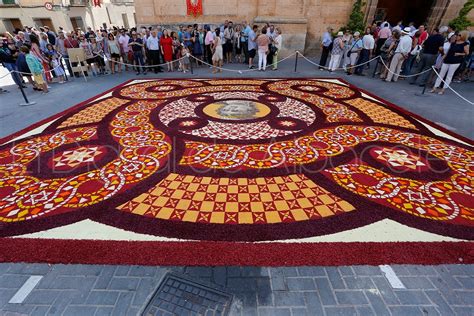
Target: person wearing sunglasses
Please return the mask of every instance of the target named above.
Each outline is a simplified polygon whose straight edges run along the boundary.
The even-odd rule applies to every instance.
[[[143,67],[144,65],[143,50],[144,46],[143,41],[138,35],[136,31],[132,31],[132,36],[129,41],[128,46],[132,49],[134,60],[136,64],[137,68],[137,75],[141,74],[142,72],[145,76],[146,74],[146,68]]]

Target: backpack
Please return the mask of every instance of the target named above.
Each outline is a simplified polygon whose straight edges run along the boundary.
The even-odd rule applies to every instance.
[[[334,45],[332,44],[334,44],[334,40],[333,39],[328,47],[329,51],[332,51]]]

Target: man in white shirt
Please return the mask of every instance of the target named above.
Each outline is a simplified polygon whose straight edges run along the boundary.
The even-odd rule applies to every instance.
[[[276,36],[275,31],[275,27],[274,25],[270,25],[269,29],[267,30],[267,34],[272,41]]]
[[[274,55],[271,50],[271,46],[274,44],[274,40],[276,36],[275,27],[274,25],[270,25],[270,26],[267,30],[267,36],[269,37],[270,41],[269,49],[267,55],[267,65],[272,65],[273,63]]]
[[[122,59],[125,64],[125,69],[127,72],[128,68],[128,64],[133,62],[133,60],[129,60],[128,55],[128,53],[130,49],[128,45],[130,38],[128,34],[127,35],[125,29],[121,29],[120,31],[120,35],[118,39],[118,42],[120,46],[120,50]]]
[[[366,30],[366,34],[362,37],[363,46],[357,63],[358,65],[355,70],[355,74],[358,75],[363,76],[363,70],[365,66],[366,68],[366,62],[372,57],[372,53],[374,49],[375,45],[375,41],[373,36],[371,33],[371,28],[367,28]]]
[[[211,30],[209,25],[205,25],[206,35],[204,41],[206,53],[206,60],[208,64],[212,65],[212,55],[213,55],[211,47],[215,37],[214,33]]]
[[[402,31],[402,36],[398,45],[396,49],[393,57],[390,64],[390,69],[387,76],[385,80],[388,82],[392,81],[397,82],[403,63],[408,56],[412,48],[412,39],[409,35],[411,31],[410,27],[405,27]]]
[[[159,39],[157,35],[157,30],[153,29],[155,30],[152,30],[151,34],[146,40],[146,46],[148,51],[149,57],[149,64],[152,65],[158,65],[159,63],[160,50],[159,43]],[[156,73],[160,71],[159,67],[157,66],[153,68],[155,73]]]
[[[245,59],[244,63],[247,64],[248,64],[249,55],[248,52],[248,36],[252,29],[248,23],[246,22],[248,21],[244,21],[242,24],[244,27],[241,33],[241,42],[242,50],[244,53]]]
[[[252,30],[249,32],[248,37],[248,45],[249,65],[249,69],[253,69],[254,68],[253,64],[253,60],[256,54],[257,48],[258,48],[256,42],[257,35],[256,34],[258,30],[258,26],[256,25],[254,25]]]
[[[330,51],[330,46],[333,40],[331,35],[333,30],[333,28],[332,27],[328,27],[326,32],[323,35],[321,44],[322,52],[319,63],[319,70],[325,70],[325,68]]]

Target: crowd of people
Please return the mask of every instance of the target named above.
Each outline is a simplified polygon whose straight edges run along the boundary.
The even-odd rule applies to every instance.
[[[70,75],[80,76],[72,71],[75,61],[69,62],[68,49],[82,48],[93,76],[119,73],[130,70],[140,74],[177,71],[188,72],[191,66],[209,66],[213,73],[222,72],[223,63],[243,63],[251,69],[257,67],[261,72],[269,68],[278,70],[278,56],[283,46],[282,29],[273,25],[251,25],[245,21],[236,25],[231,21],[225,21],[221,26],[201,25],[182,25],[175,29],[161,27],[121,28],[100,29],[95,31],[90,28],[65,31],[61,26],[57,34],[47,27],[25,27],[3,35],[0,50],[0,61],[10,72],[17,86],[25,87],[25,79],[37,90],[47,93],[49,85],[53,80],[63,83],[67,81],[66,68]],[[403,27],[401,22],[392,28],[388,22],[378,22],[366,28],[365,34],[348,30],[335,33],[330,26],[322,37],[322,53],[319,63],[320,69],[332,72],[342,68],[349,75],[363,75],[373,57],[380,56],[376,71],[384,81],[390,82],[408,76],[411,84],[426,85],[430,79],[430,66],[435,66],[441,77],[436,80],[432,91],[442,94],[453,78],[460,81],[466,73],[473,68],[472,39],[467,31],[459,32],[448,27],[436,28],[429,33],[423,24],[416,28],[413,23]],[[443,80],[445,84],[438,92]]]
[[[46,26],[37,28],[27,26],[12,33],[6,32],[1,39],[0,58],[2,65],[10,71],[17,86],[26,87],[23,76],[35,89],[47,94],[49,85],[54,80],[63,83],[67,81],[66,68],[71,76],[73,74],[72,67],[76,66],[75,60],[69,62],[68,49],[75,48],[82,48],[93,76],[119,73],[130,70],[136,71],[137,75],[149,72],[179,71],[190,72],[191,62],[197,66],[210,66],[214,73],[222,70],[223,63],[243,63],[254,69],[254,61],[258,53],[258,70],[266,71],[268,65],[272,65],[273,70],[277,70],[278,55],[283,41],[280,28],[267,24],[260,28],[256,25],[251,26],[246,22],[234,25],[232,21],[226,21],[221,26],[215,27],[208,25],[195,25],[180,26],[176,29],[164,29],[160,26],[125,29],[121,28],[102,29],[94,31],[90,27],[85,30],[78,29],[66,32],[61,26],[57,34]],[[80,76],[79,72],[73,75]]]
[[[433,29],[430,33],[423,24],[416,28],[413,22],[404,27],[401,22],[392,27],[388,22],[378,22],[367,28],[362,36],[358,31],[351,34],[351,30],[340,31],[333,36],[333,28],[329,27],[322,37],[322,52],[318,68],[332,72],[338,69],[343,69],[349,75],[353,74],[363,76],[364,70],[369,68],[372,60],[377,64],[374,73],[380,75],[381,79],[387,82],[396,81],[400,79],[409,78],[409,83],[424,86],[434,82],[431,92],[441,94],[454,78],[459,82],[469,77],[474,68],[473,38],[468,31],[458,31],[447,26]],[[433,75],[431,70],[433,65],[440,76]]]

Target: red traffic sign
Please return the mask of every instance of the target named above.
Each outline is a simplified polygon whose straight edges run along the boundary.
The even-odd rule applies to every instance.
[[[53,3],[51,2],[46,2],[45,1],[44,6],[47,10],[52,11],[53,9]]]

